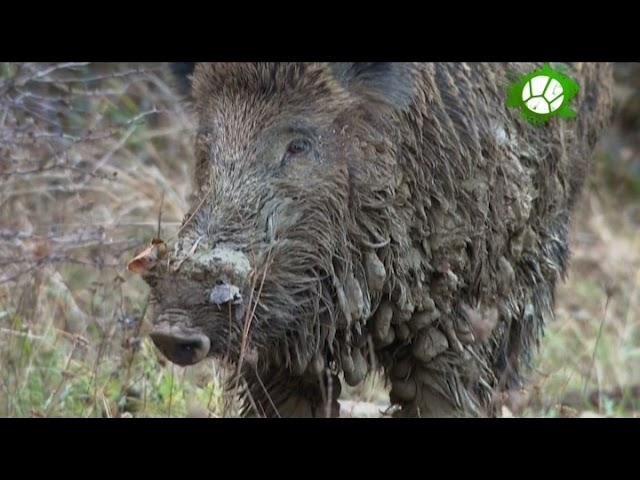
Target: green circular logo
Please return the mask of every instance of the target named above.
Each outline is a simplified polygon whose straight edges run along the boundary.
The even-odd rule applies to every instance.
[[[519,108],[524,118],[534,125],[542,125],[555,116],[566,118],[575,118],[576,112],[569,107],[570,102],[577,94],[579,90],[578,84],[573,80],[559,71],[553,69],[547,64],[542,68],[526,75],[510,86],[507,98],[507,106],[511,108]]]

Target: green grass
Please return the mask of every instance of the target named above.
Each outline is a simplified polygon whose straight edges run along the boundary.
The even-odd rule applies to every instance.
[[[119,331],[95,345],[62,333],[53,328],[41,332],[27,334],[21,326],[19,318],[13,318],[13,336],[3,357],[3,390],[5,394],[0,396],[0,414],[4,416],[25,417],[115,417],[131,415],[157,417],[199,415],[221,415],[224,409],[223,395],[217,373],[208,365],[197,370],[183,369],[163,363],[149,340],[144,337],[135,349],[129,341],[137,337]]]

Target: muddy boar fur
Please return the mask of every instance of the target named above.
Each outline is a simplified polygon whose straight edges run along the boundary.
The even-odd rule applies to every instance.
[[[241,366],[243,414],[264,416],[337,416],[342,381],[355,386],[373,371],[383,371],[397,416],[496,416],[496,392],[518,388],[553,311],[555,286],[566,270],[569,253],[567,237],[571,214],[588,171],[591,151],[609,119],[611,70],[607,64],[569,64],[562,67],[581,87],[572,104],[578,115],[574,120],[552,119],[546,126],[534,127],[505,106],[507,85],[542,64],[405,64],[401,63],[277,64],[219,63],[180,68],[193,75],[189,93],[197,116],[195,197],[169,258],[145,277],[152,288],[154,319],[164,312],[173,324],[205,333],[211,341],[210,355]],[[190,257],[206,254],[219,244],[247,255],[250,273],[242,284],[244,307],[207,305],[208,292],[217,279],[211,271],[188,267]],[[285,145],[298,134],[311,141],[311,149],[301,156],[287,156]]]

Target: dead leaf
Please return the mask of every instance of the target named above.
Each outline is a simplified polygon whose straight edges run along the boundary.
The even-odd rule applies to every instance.
[[[127,268],[130,272],[142,275],[146,274],[156,265],[158,261],[164,257],[167,252],[167,246],[161,239],[153,239],[151,245],[139,254],[132,260],[128,264]]]

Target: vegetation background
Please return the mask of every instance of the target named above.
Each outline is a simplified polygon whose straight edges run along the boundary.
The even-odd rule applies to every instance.
[[[191,169],[193,121],[173,86],[166,64],[61,63],[57,64],[0,63],[0,417],[90,417],[175,416],[212,417],[236,415],[234,401],[221,391],[222,367],[210,361],[184,370],[165,361],[145,336],[146,285],[126,271],[126,262],[158,233],[159,219],[162,238],[171,238],[187,210]],[[555,320],[549,327],[526,390],[509,393],[503,416],[640,416],[640,64],[616,64],[615,122],[600,144],[590,179],[572,226],[573,255],[567,281],[559,287]],[[381,378],[372,375],[361,387],[346,389],[345,415],[381,416],[387,401]]]

